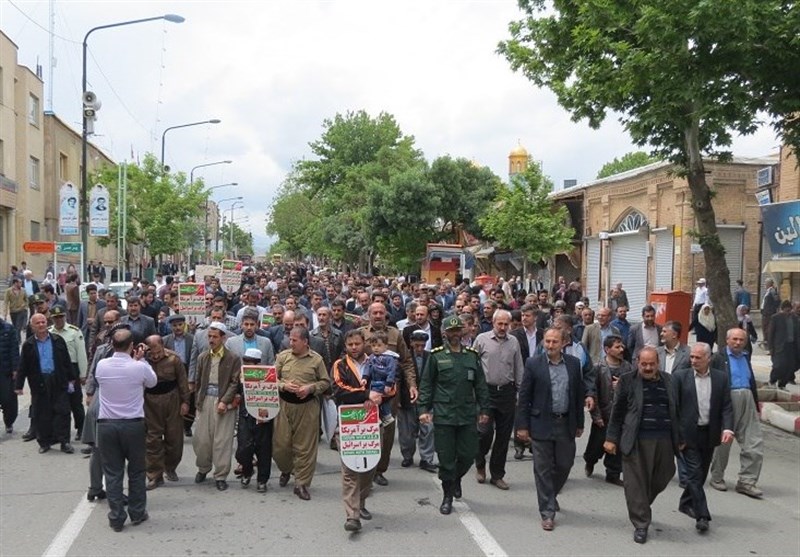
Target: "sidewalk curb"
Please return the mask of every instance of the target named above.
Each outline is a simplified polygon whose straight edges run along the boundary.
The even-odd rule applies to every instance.
[[[766,402],[762,404],[760,416],[762,422],[767,423],[784,431],[800,436],[800,413],[796,410],[800,408],[800,403],[795,402],[789,403],[782,403]],[[794,412],[786,409],[781,405],[791,405],[792,408],[796,408]]]

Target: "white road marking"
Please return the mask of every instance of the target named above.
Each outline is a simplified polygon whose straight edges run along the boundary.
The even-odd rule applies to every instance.
[[[457,512],[459,519],[471,537],[487,557],[507,557],[507,554],[494,537],[465,502],[458,500],[454,500],[453,508]],[[441,490],[440,482],[437,479],[431,478],[435,485]]]
[[[51,543],[43,554],[43,557],[65,557],[89,518],[95,506],[87,500],[84,494]]]

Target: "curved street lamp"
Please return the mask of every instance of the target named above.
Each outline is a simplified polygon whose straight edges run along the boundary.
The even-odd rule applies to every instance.
[[[210,239],[208,229],[208,202],[211,191],[215,189],[226,187],[234,186],[238,186],[238,182],[234,182],[230,183],[217,185],[211,187],[206,190],[205,213],[204,238],[204,247],[206,252],[207,258],[209,254],[210,243]],[[241,195],[240,197],[234,199],[242,199]]]
[[[207,124],[217,124],[221,123],[221,120],[216,118],[200,121],[177,125],[168,127],[164,130],[162,134],[161,149],[161,167],[163,172],[169,170],[164,166],[165,152],[165,138],[167,133],[171,130],[182,128],[195,126]]]
[[[160,20],[164,20],[173,23],[181,23],[186,20],[182,16],[174,14],[167,14],[159,16],[125,21],[93,27],[85,34],[82,45],[82,71],[81,94],[82,110],[81,173],[81,186],[79,191],[81,219],[81,241],[83,245],[82,258],[87,257],[88,243],[88,170],[87,164],[88,140],[89,131],[88,127],[89,117],[94,115],[87,112],[87,108],[91,108],[92,111],[96,110],[96,106],[87,107],[87,104],[96,105],[96,98],[92,103],[87,103],[87,62],[88,40],[91,34],[95,31],[147,22]],[[81,276],[86,271],[82,263]]]
[[[230,164],[234,161],[230,160],[224,160],[220,161],[202,164],[194,166],[190,171],[190,180],[189,184],[193,184],[193,177],[194,171],[200,168],[208,167],[217,165],[226,164]]]

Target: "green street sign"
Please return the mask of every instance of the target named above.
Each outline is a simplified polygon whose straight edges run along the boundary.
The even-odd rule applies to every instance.
[[[82,242],[58,242],[56,248],[57,254],[80,254],[82,251]]]

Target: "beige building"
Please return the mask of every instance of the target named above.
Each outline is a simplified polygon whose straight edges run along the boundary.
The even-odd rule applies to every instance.
[[[582,231],[583,247],[580,272],[584,291],[594,307],[606,303],[610,287],[621,282],[631,304],[631,317],[635,318],[653,291],[681,290],[692,293],[696,280],[706,274],[704,258],[690,232],[696,227],[687,180],[673,174],[669,163],[657,163],[558,192],[552,196],[559,202],[573,204],[579,201],[583,208],[582,222],[572,223]],[[777,174],[779,158],[735,159],[729,163],[706,162],[708,184],[716,194],[714,204],[720,239],[724,247],[733,291],[736,279],[742,279],[754,296],[760,296],[765,275],[761,273],[763,252],[759,205],[756,199],[758,170],[771,166]]]
[[[51,113],[45,114],[43,108],[43,83],[41,75],[18,63],[18,46],[0,31],[0,271],[5,274],[11,265],[26,261],[37,278],[41,278],[53,260],[52,254],[25,253],[23,245],[29,241],[79,242],[81,237],[63,237],[58,234],[59,188],[66,180],[80,185],[81,155],[81,135]],[[93,238],[88,247],[88,256],[111,265],[116,261],[116,249],[101,248]],[[113,160],[89,143],[89,172],[103,165],[114,165]],[[64,258],[63,262],[79,263],[79,257]]]

